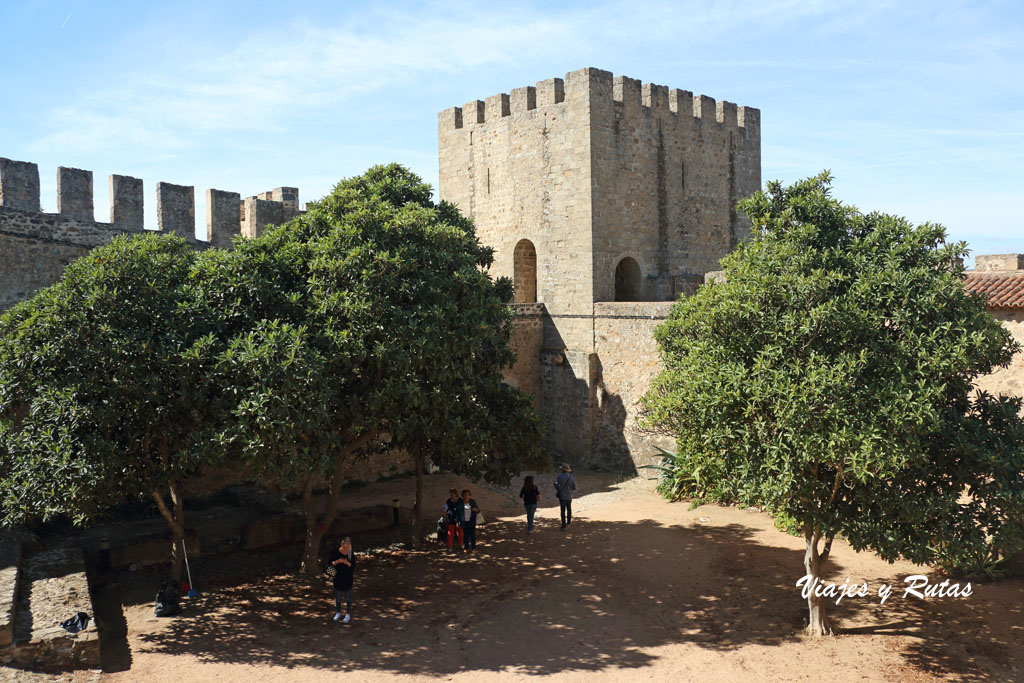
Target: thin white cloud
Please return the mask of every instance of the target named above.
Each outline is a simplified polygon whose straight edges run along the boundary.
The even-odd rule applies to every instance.
[[[155,144],[169,152],[201,142],[200,135],[222,131],[257,133],[281,129],[297,108],[312,111],[343,105],[369,92],[427,79],[447,79],[495,65],[508,67],[529,60],[552,62],[572,61],[574,55],[596,55],[604,44],[626,50],[660,38],[702,42],[742,24],[783,24],[798,16],[816,16],[839,12],[842,4],[787,0],[778,3],[656,4],[609,3],[560,11],[525,19],[513,8],[486,10],[473,6],[441,6],[416,14],[386,10],[328,27],[299,22],[254,32],[231,46],[214,43],[188,58],[177,60],[155,71],[153,64],[140,64],[136,73],[127,72],[117,85],[70,93],[68,103],[50,113],[48,134],[36,142],[36,148],[102,149],[114,144],[149,148]]]
[[[438,87],[456,94],[439,108],[529,83],[521,74],[541,79],[581,66],[597,66],[762,108],[764,177],[791,181],[827,167],[869,199],[878,195],[860,191],[874,183],[906,195],[931,185],[944,188],[948,224],[966,232],[978,194],[963,187],[989,185],[1001,190],[1020,177],[1015,160],[1024,157],[1024,139],[1019,122],[1024,82],[1009,76],[1021,71],[1019,49],[1024,33],[1013,21],[998,22],[1003,4],[896,2],[797,0],[755,3],[728,0],[721,2],[604,2],[567,8],[490,6],[479,3],[441,3],[410,11],[379,7],[323,24],[299,20],[255,29],[231,40],[192,41],[176,32],[173,49],[154,44],[145,54],[176,56],[162,61],[141,57],[112,83],[108,73],[69,92],[63,104],[42,115],[41,135],[24,146],[39,158],[109,158],[111,150],[129,150],[176,182],[197,183],[232,164],[243,167],[230,183],[256,182],[246,167],[261,165],[287,175],[280,183],[319,183],[303,190],[305,200],[330,187],[341,164],[320,154],[355,159],[405,158],[431,166],[435,141],[428,131],[419,145],[360,132],[386,129],[388,116],[404,121],[432,119],[434,113],[422,104]],[[1020,223],[994,211],[983,215],[992,230],[1020,230]],[[281,172],[292,138],[302,137],[306,158]],[[319,147],[308,139],[312,130],[323,139]],[[212,150],[229,158],[211,163]],[[210,185],[224,187],[227,180],[214,178]],[[315,168],[303,177],[300,164]],[[387,112],[397,102],[406,110]]]

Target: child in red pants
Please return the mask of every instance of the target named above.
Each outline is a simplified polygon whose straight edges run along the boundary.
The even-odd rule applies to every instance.
[[[450,551],[453,547],[453,539],[457,537],[459,549],[463,546],[464,542],[462,525],[463,517],[463,507],[457,489],[452,488],[449,493],[449,499],[445,501],[443,509],[444,516],[447,526],[447,544]]]

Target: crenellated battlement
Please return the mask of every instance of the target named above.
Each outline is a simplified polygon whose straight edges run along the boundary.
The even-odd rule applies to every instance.
[[[12,209],[18,212],[36,213],[62,220],[93,224],[93,230],[54,230],[53,234],[96,233],[103,232],[103,225],[112,234],[144,231],[144,209],[143,180],[129,176],[113,175],[109,176],[110,218],[108,222],[95,221],[93,175],[91,171],[64,167],[57,168],[57,213],[49,214],[41,212],[39,170],[35,163],[0,158],[0,209]],[[239,194],[212,189],[206,191],[207,218],[205,239],[196,239],[195,204],[195,187],[162,182],[157,182],[155,195],[157,223],[155,231],[174,233],[199,244],[206,242],[214,246],[227,247],[235,235],[256,236],[268,225],[285,222],[300,213],[298,188],[280,187],[243,200]],[[12,228],[10,214],[0,214],[0,231]],[[37,220],[30,223],[40,228],[54,221]]]
[[[739,106],[732,102],[716,100],[708,96],[654,84],[623,76],[615,76],[610,72],[592,68],[587,68],[567,73],[565,78],[553,78],[537,82],[535,86],[517,88],[508,93],[500,93],[481,100],[470,101],[461,107],[448,108],[439,114],[440,131],[460,129],[493,122],[516,114],[549,107],[576,99],[589,99],[591,106],[619,106],[626,112],[646,116],[669,115],[679,118],[692,118],[696,124],[716,124],[721,127],[760,135],[760,110],[752,107]]]
[[[109,177],[110,215],[109,222],[97,221],[95,216],[93,175],[91,171],[65,167],[57,168],[57,213],[41,212],[39,169],[35,163],[0,158],[0,310],[55,282],[66,265],[91,249],[106,243],[118,235],[145,233],[143,180],[129,176],[113,175]],[[230,248],[236,234],[255,238],[268,225],[283,223],[300,213],[297,187],[282,187],[245,199],[238,193],[212,189],[206,191],[206,239],[196,238],[196,203],[194,187],[158,181],[155,189],[156,231],[180,235],[197,249],[212,247]]]

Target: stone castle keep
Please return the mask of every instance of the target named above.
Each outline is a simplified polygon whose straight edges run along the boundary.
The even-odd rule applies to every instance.
[[[749,235],[749,226],[735,210],[736,201],[760,189],[760,111],[588,68],[443,111],[439,116],[439,194],[474,219],[480,240],[497,250],[492,274],[514,278],[517,317],[512,339],[519,358],[506,379],[534,396],[535,405],[548,423],[551,450],[574,464],[629,471],[639,464],[658,460],[653,443],[669,446],[637,431],[636,402],[660,367],[652,334],[678,296],[693,294],[726,253]],[[94,220],[92,172],[58,168],[58,213],[40,213],[38,168],[36,164],[0,159],[0,310],[55,282],[68,263],[116,235],[143,232],[142,180],[116,174],[109,178],[110,222]],[[157,230],[179,234],[199,248],[229,245],[233,235],[256,236],[266,225],[284,222],[299,212],[298,189],[285,187],[244,199],[237,193],[206,190],[206,240],[196,240],[194,187],[156,183]]]
[[[619,470],[658,460],[652,439],[636,430],[636,404],[659,367],[653,331],[679,296],[692,294],[723,256],[750,233],[748,223],[735,210],[736,201],[760,189],[760,111],[590,68],[448,109],[439,114],[439,193],[474,219],[481,241],[497,249],[492,273],[515,280],[518,318],[513,339],[519,360],[507,375],[510,382],[533,394],[539,410],[548,420],[551,449],[573,462]]]

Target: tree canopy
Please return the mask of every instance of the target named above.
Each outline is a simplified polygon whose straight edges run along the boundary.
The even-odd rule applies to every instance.
[[[678,451],[666,459],[662,489],[668,496],[760,506],[785,528],[806,537],[805,573],[819,578],[834,537],[843,536],[856,550],[871,549],[890,562],[901,556],[918,563],[964,564],[984,553],[1021,547],[1024,503],[1024,426],[1019,418],[1020,398],[995,397],[973,389],[971,380],[1009,362],[1018,345],[986,309],[984,301],[962,287],[964,243],[948,243],[941,225],[912,226],[906,219],[878,213],[865,214],[830,197],[830,176],[823,174],[785,188],[777,182],[739,204],[754,226],[753,238],[721,261],[727,280],[701,288],[695,296],[679,301],[656,334],[665,367],[644,399],[648,426],[675,436]],[[809,598],[810,632],[830,630],[821,598]]]
[[[337,516],[344,467],[386,433],[388,442],[368,451],[402,448],[455,470],[500,481],[525,468],[545,466],[540,427],[526,396],[502,382],[501,369],[515,360],[509,345],[511,282],[487,275],[493,252],[478,242],[471,222],[448,203],[433,204],[430,188],[403,167],[390,164],[342,182],[304,214],[251,240],[237,238],[233,250],[191,251],[183,240],[157,235],[118,239],[72,264],[58,283],[6,312],[0,320],[0,480],[5,521],[69,514],[79,522],[123,496],[152,495],[180,541],[184,531],[180,483],[206,461],[228,467],[244,466],[258,478],[296,482],[304,492],[307,521],[305,569],[315,573],[321,537]],[[316,503],[316,488],[326,483],[330,490],[325,510]],[[172,511],[157,491],[171,490]]]
[[[65,515],[80,523],[126,496],[151,496],[169,522],[174,536],[174,574],[180,575],[184,522],[180,485],[209,455],[209,438],[219,427],[219,389],[209,381],[217,348],[212,317],[197,304],[188,284],[197,255],[182,239],[163,235],[146,235],[132,239],[120,237],[69,265],[59,282],[5,312],[0,319],[0,481],[3,520],[10,523],[37,517],[45,520]],[[171,493],[171,506],[164,499],[163,492]]]
[[[223,441],[257,471],[294,480],[304,489],[307,517],[306,571],[315,572],[320,539],[337,515],[345,465],[385,434],[388,441],[371,450],[406,448],[420,461],[427,454],[452,468],[499,479],[528,466],[541,466],[540,429],[525,396],[502,382],[500,369],[514,360],[509,347],[511,284],[505,279],[493,281],[483,269],[491,263],[492,252],[478,243],[471,223],[450,204],[433,204],[430,188],[403,167],[394,165],[373,167],[366,174],[340,182],[328,196],[313,205],[307,213],[252,240],[239,241],[234,251],[205,262],[203,301],[224,313],[227,348],[217,364],[226,390],[234,399],[235,425]],[[325,480],[330,486],[325,510],[314,503],[315,485]],[[512,457],[498,457],[501,439],[510,441]],[[519,429],[509,438],[505,429],[512,422]]]

